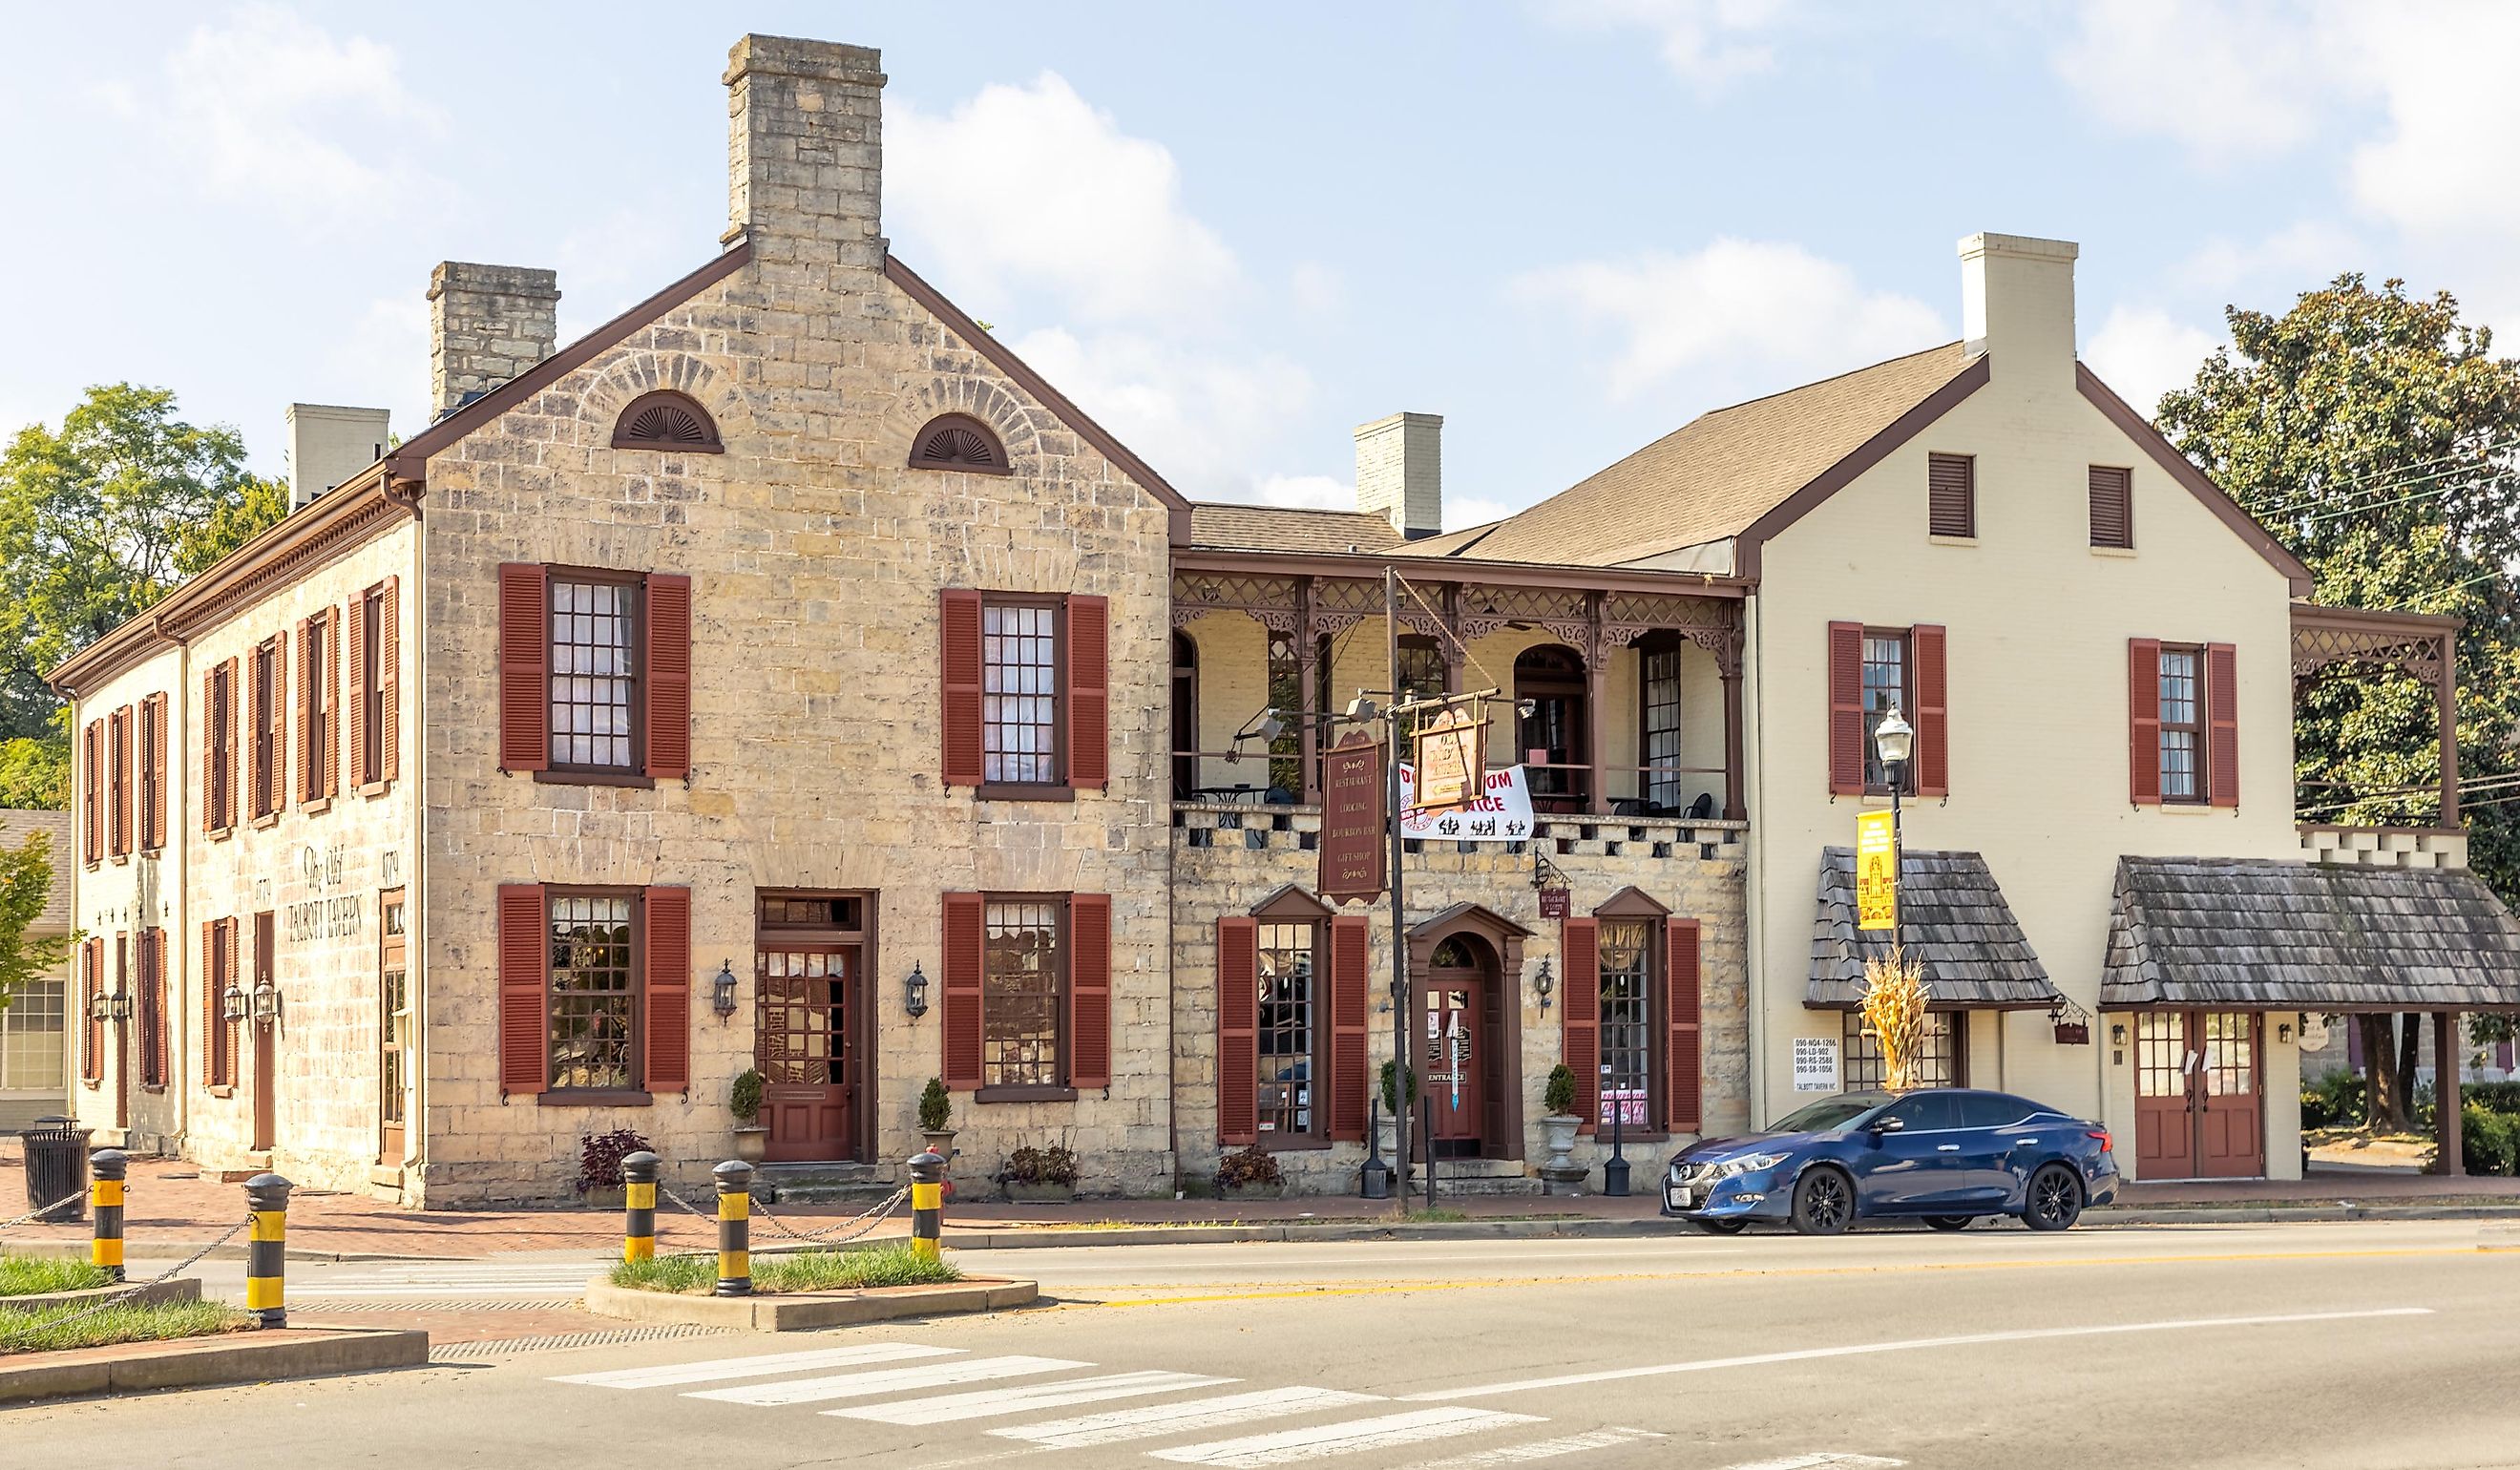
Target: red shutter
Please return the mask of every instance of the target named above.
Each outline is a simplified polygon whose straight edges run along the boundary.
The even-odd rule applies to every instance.
[[[341,763],[349,768],[348,787],[353,790],[366,783],[371,765],[369,755],[372,734],[368,718],[369,694],[376,686],[377,670],[368,658],[367,630],[367,599],[363,593],[354,593],[346,601],[346,646],[351,663],[347,678],[339,682],[345,692]]]
[[[1919,796],[1945,796],[1949,789],[1948,761],[1949,724],[1948,719],[1946,628],[1939,625],[1919,625],[1912,628],[1912,648],[1915,659],[1916,696],[1914,756]]]
[[[983,1041],[982,993],[985,902],[980,894],[949,893],[943,896],[942,984],[940,990],[943,1079],[950,1090],[970,1091],[981,1085]]]
[[[1666,921],[1667,1025],[1665,1104],[1666,1126],[1672,1132],[1699,1132],[1703,1130],[1702,1084],[1700,920],[1675,917]]]
[[[646,671],[647,773],[653,779],[686,779],[690,773],[692,629],[692,580],[687,575],[652,574],[647,581]]]
[[[1865,789],[1866,765],[1864,749],[1863,676],[1863,626],[1857,622],[1830,622],[1827,631],[1828,731],[1828,779],[1832,795],[1862,795]]]
[[[202,1086],[209,1088],[220,1085],[218,1062],[217,1030],[221,1024],[218,963],[220,943],[218,920],[202,924],[202,952],[199,986],[202,999],[201,1058]]]
[[[1066,649],[1067,759],[1069,782],[1074,787],[1104,787],[1108,781],[1108,606],[1106,597],[1078,595],[1068,598]]]
[[[151,797],[143,816],[148,828],[145,846],[155,849],[163,847],[167,839],[169,754],[168,719],[171,700],[160,692],[151,697],[152,727],[149,757]]]
[[[497,894],[500,1021],[500,1086],[504,1095],[524,1096],[537,1095],[546,1087],[547,1053],[546,999],[550,931],[544,887],[538,884],[500,885]]]
[[[2209,761],[2209,802],[2216,808],[2238,807],[2239,766],[2236,720],[2235,647],[2231,645],[2216,644],[2206,646],[2206,695]]]
[[[201,782],[196,800],[203,832],[214,831],[220,826],[217,797],[216,741],[214,737],[218,712],[217,695],[219,673],[214,669],[203,677],[199,720]]]
[[[102,939],[90,939],[83,948],[81,1005],[83,1032],[82,1080],[90,1082],[101,1081],[103,1073],[103,1021],[96,1016],[96,1003],[102,993],[101,971],[103,956]]]
[[[398,777],[399,734],[399,612],[398,576],[385,578],[379,612],[377,684],[380,690],[378,730],[375,736],[379,743],[378,769],[382,780],[389,782]]]
[[[338,795],[342,789],[341,773],[344,745],[340,713],[342,690],[345,685],[341,660],[341,620],[338,613],[329,610],[324,622],[326,645],[324,664],[324,687],[321,697],[327,716],[323,725],[322,786],[317,795],[328,798]]]
[[[165,976],[165,934],[163,928],[151,928],[142,933],[142,951],[144,958],[143,982],[147,987],[155,1022],[151,1044],[154,1059],[153,1082],[160,1087],[170,1085],[170,1040],[172,1017],[168,1014]]]
[[[1564,978],[1561,987],[1562,1054],[1575,1079],[1574,1114],[1583,1120],[1583,1132],[1593,1132],[1599,1116],[1598,1003],[1600,989],[1598,919],[1570,918],[1562,921],[1561,938]]]
[[[1365,915],[1334,916],[1328,921],[1330,991],[1331,1047],[1329,1060],[1331,1139],[1362,1141],[1365,1137],[1372,1079],[1368,1065],[1370,925]]]
[[[984,780],[982,617],[981,596],[974,590],[949,589],[942,591],[940,612],[941,640],[940,655],[942,740],[942,780],[947,786],[978,786]]]
[[[103,775],[104,743],[101,722],[91,721],[84,732],[82,755],[85,768],[82,794],[85,811],[83,826],[83,860],[91,866],[102,860],[104,845]]]
[[[1070,897],[1069,1037],[1069,1085],[1078,1089],[1108,1088],[1111,1080],[1111,997],[1112,930],[1111,902],[1108,895],[1080,893]]]
[[[299,734],[295,755],[295,799],[300,803],[310,802],[321,794],[317,787],[316,756],[320,691],[317,677],[317,648],[314,636],[321,626],[310,619],[300,619],[296,626],[300,684],[297,725]]]
[[[269,712],[271,735],[271,762],[268,778],[266,814],[277,815],[288,805],[288,773],[290,766],[288,685],[289,681],[289,636],[285,630],[275,636],[272,663],[272,700]]]
[[[2161,780],[2159,723],[2160,675],[2160,641],[2131,638],[2128,645],[2130,803],[2157,805],[2161,802]]]
[[[1220,918],[1217,928],[1217,1006],[1218,1044],[1215,1070],[1219,1143],[1229,1146],[1248,1144],[1257,1140],[1257,921],[1250,917]]]
[[[692,961],[692,895],[689,887],[647,887],[643,900],[646,989],[644,1051],[645,1088],[651,1092],[688,1092],[690,1086]]]
[[[539,564],[503,563],[499,570],[500,601],[500,767],[505,772],[544,771],[549,765],[549,650],[548,589],[545,569]]]

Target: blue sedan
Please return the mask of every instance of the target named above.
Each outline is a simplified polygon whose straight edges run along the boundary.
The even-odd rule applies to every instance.
[[[1663,1182],[1662,1214],[1718,1233],[1735,1233],[1754,1221],[1787,1222],[1804,1234],[1837,1234],[1860,1219],[1914,1218],[1940,1229],[1959,1229],[1982,1216],[2014,1215],[2035,1230],[2061,1230],[2073,1225],[2086,1206],[2110,1202],[2119,1183],[2108,1132],[2102,1126],[2010,1094],[1969,1090],[1849,1092],[1810,1103],[1762,1133],[1693,1143],[1669,1161]]]

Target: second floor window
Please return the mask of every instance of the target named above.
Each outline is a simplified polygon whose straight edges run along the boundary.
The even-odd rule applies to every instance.
[[[249,677],[250,692],[250,780],[251,816],[257,820],[276,817],[283,804],[282,767],[285,755],[286,735],[281,640],[274,638],[252,649]]]
[[[2165,802],[2199,802],[2205,798],[2205,785],[2200,773],[2200,752],[2202,747],[2201,650],[2191,646],[2163,646],[2160,650],[2159,700],[2160,795]]]
[[[329,609],[300,622],[298,633],[300,647],[298,775],[298,801],[311,804],[328,799],[335,791],[338,704],[336,682],[336,625]]]
[[[1862,670],[1864,751],[1867,791],[1883,794],[1890,791],[1890,777],[1878,751],[1873,732],[1894,705],[1913,724],[1915,702],[1912,693],[1910,635],[1904,630],[1864,633]],[[1915,763],[1911,760],[1903,774],[1902,793],[1915,794]]]
[[[236,752],[235,748],[237,662],[232,659],[214,668],[207,678],[205,694],[206,743],[203,800],[205,828],[214,833],[224,832],[236,824]]]
[[[131,847],[131,710],[128,706],[112,714],[109,724],[110,777],[110,812],[109,823],[110,852],[117,859],[127,855]]]
[[[1058,607],[1050,602],[991,600],[982,605],[983,666],[984,775],[988,781],[1015,784],[1051,784],[1061,780],[1059,741],[1060,658]]]
[[[635,649],[636,587],[625,581],[599,580],[555,574],[550,581],[550,762],[553,768],[626,772],[634,769]]]

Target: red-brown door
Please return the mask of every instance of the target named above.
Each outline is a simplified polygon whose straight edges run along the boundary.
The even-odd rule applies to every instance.
[[[1438,970],[1430,974],[1425,990],[1419,1049],[1424,1061],[1420,1073],[1424,1092],[1431,1100],[1431,1138],[1438,1156],[1476,1156],[1481,1150],[1485,1106],[1483,1074],[1487,1060],[1481,1017],[1481,984],[1478,976]]]
[[[862,1029],[856,947],[832,944],[787,944],[758,951],[756,1065],[764,1076],[763,1119],[769,1129],[765,1158],[781,1162],[847,1160],[855,1151],[858,1039]]]
[[[2189,1095],[2189,1071],[2193,1063],[2187,1037],[2188,1012],[2141,1012],[2136,1016],[2138,1095],[2136,1107],[2138,1172],[2142,1180],[2195,1178],[2195,1129]]]
[[[2142,1179],[2257,1178],[2265,1173],[2263,1091],[2259,1068],[2260,1016],[2254,1013],[2177,1011],[2138,1014],[2138,1170]]]

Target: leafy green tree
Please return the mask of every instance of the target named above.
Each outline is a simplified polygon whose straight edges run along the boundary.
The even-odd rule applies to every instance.
[[[70,804],[70,755],[68,739],[58,736],[0,739],[0,808],[68,810]]]
[[[0,1009],[4,1009],[20,986],[55,971],[68,957],[72,938],[67,935],[29,938],[25,931],[44,912],[54,876],[49,834],[38,831],[29,834],[17,848],[0,848]]]
[[[2203,364],[2190,387],[2164,395],[2157,416],[2164,431],[2312,567],[2320,604],[2459,616],[2457,740],[2462,788],[2520,772],[2520,603],[2508,569],[2520,558],[2520,496],[2514,495],[2515,453],[2520,453],[2520,362],[2493,357],[2490,329],[2462,324],[2452,295],[2411,296],[2397,279],[2372,289],[2352,272],[2301,296],[2282,316],[2228,308],[2231,343]],[[2409,679],[2320,681],[2297,703],[2295,740],[2301,807],[2328,822],[2408,824],[2437,821],[2438,725],[2432,690]],[[2462,804],[2473,868],[2508,904],[2520,897],[2520,804],[2499,804],[2492,793],[2495,787]],[[2403,1124],[2412,1112],[2411,1015],[2395,1038],[2386,1016],[2363,1018],[2375,1125]]]
[[[0,738],[53,736],[58,701],[42,681],[45,673],[287,513],[285,489],[247,470],[242,437],[232,427],[199,427],[180,420],[169,390],[119,383],[92,388],[56,430],[39,423],[21,429],[0,459]]]

